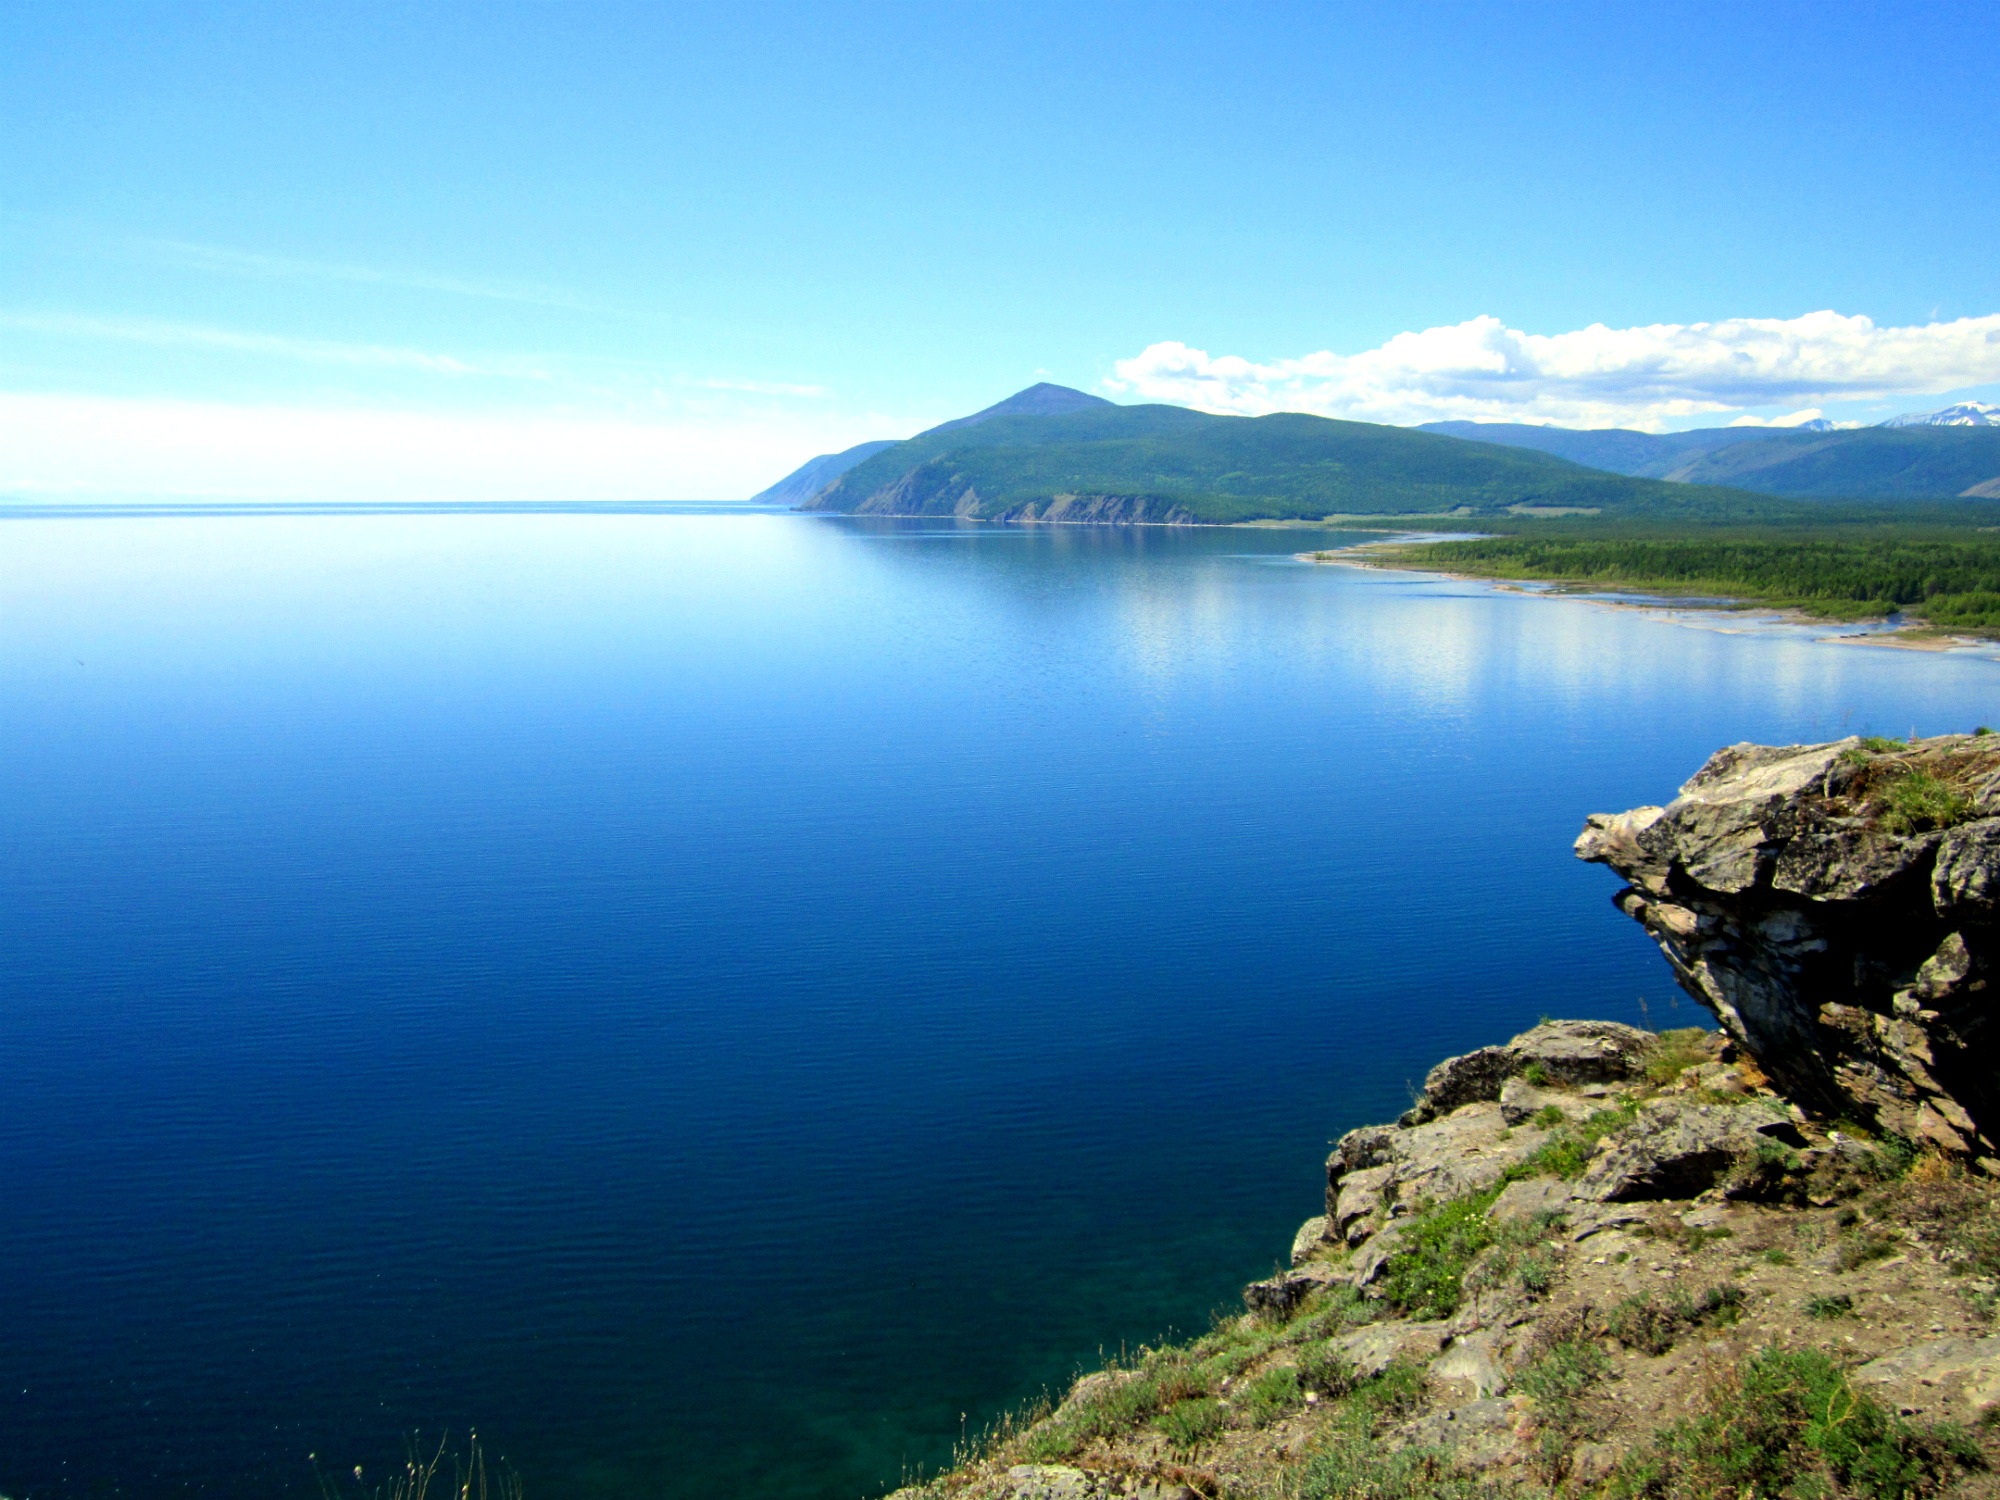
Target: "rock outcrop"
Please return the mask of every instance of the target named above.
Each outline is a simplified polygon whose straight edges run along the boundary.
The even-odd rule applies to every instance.
[[[1894,1473],[1899,1493],[1991,1500],[2000,1447],[2000,1341],[1993,1333],[2000,1250],[2000,1184],[1936,1153],[1916,1158],[1864,1140],[1784,1098],[1738,1045],[1721,1032],[1652,1034],[1609,1022],[1550,1021],[1515,1039],[1439,1063],[1418,1102],[1397,1123],[1349,1131],[1328,1160],[1327,1212],[1308,1220],[1293,1242],[1290,1269],[1244,1288],[1246,1313],[1187,1343],[1149,1349],[1077,1380],[1060,1401],[1000,1427],[956,1469],[891,1500],[1234,1500],[1429,1493],[1543,1500],[1553,1495],[1868,1494],[1867,1473]],[[1779,1440],[1759,1485],[1730,1470],[1728,1431],[1778,1433],[1802,1380],[1875,1444],[1866,1460],[1804,1437]]]
[[[1678,981],[1791,1098],[1834,1119],[1845,1118],[2000,1172],[2000,1034],[1994,1031],[1990,971],[2000,944],[2000,737],[1982,733],[1900,742],[1852,739],[1810,746],[1735,745],[1715,753],[1669,804],[1591,817],[1575,848],[1580,858],[1609,865],[1631,883],[1613,899],[1657,940]]]

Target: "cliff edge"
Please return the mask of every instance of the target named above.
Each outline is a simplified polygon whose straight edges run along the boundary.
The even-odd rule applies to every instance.
[[[1147,1349],[1001,1421],[931,1481],[898,1491],[895,1500],[1411,1500],[1588,1495],[1627,1499],[2000,1497],[2000,1221],[1985,980],[2000,873],[2000,744],[1983,735],[1719,751],[1669,805],[1591,818],[1577,849],[1633,882],[1616,899],[1658,939],[1682,982],[1725,1029],[1652,1033],[1606,1021],[1549,1021],[1509,1041],[1440,1062],[1400,1121],[1348,1131],[1329,1156],[1324,1208],[1299,1229],[1284,1269],[1244,1288],[1242,1313],[1222,1313],[1202,1338]]]
[[[1656,939],[1680,983],[1793,1099],[1809,1107],[1970,1160],[1986,1173],[2000,1172],[2000,1038],[1992,1034],[1989,980],[2000,902],[2000,736],[1979,733],[1903,742],[1852,738],[1821,745],[1776,747],[1741,744],[1716,752],[1667,805],[1591,817],[1575,848],[1580,857],[1609,865],[1632,883],[1614,899]]]

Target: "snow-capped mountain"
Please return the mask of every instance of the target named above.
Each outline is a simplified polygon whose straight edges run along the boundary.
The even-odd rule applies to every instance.
[[[1884,427],[1926,426],[1957,426],[2000,427],[2000,406],[1968,400],[1932,412],[1906,413],[1877,424]]]

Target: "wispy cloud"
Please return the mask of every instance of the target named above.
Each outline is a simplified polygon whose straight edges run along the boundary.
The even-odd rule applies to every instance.
[[[188,269],[250,278],[319,280],[401,287],[471,297],[589,310],[601,308],[601,304],[559,288],[497,279],[468,278],[271,255],[169,239],[148,238],[131,242],[147,258]]]
[[[1614,329],[1599,324],[1568,333],[1537,335],[1514,330],[1489,316],[1394,337],[1378,348],[1347,356],[1327,351],[1262,364],[1165,341],[1117,363],[1107,390],[1214,411],[1255,415],[1285,409],[1385,423],[1478,419],[1657,428],[1674,418],[1813,400],[1851,400],[1942,391],[2000,380],[2000,315],[1906,327],[1878,327],[1869,318],[1822,311],[1791,319],[1751,319]]]
[[[115,319],[22,310],[0,310],[0,326],[56,336],[124,341],[170,347],[201,348],[347,366],[419,370],[449,376],[500,376],[513,379],[550,380],[549,371],[519,362],[477,363],[448,355],[400,347],[301,338],[144,319]]]

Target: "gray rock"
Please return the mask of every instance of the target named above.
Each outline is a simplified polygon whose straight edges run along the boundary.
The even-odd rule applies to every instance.
[[[1290,1262],[1294,1267],[1298,1266],[1329,1248],[1329,1232],[1332,1221],[1325,1214],[1305,1220],[1295,1235],[1290,1254]]]
[[[1850,1377],[1857,1386],[1881,1386],[1912,1393],[1922,1387],[1939,1387],[1978,1414],[2000,1409],[2000,1337],[1979,1339],[1947,1338],[1921,1343],[1862,1365]]]
[[[1008,1470],[1005,1487],[997,1493],[995,1500],[1109,1500],[1116,1492],[1109,1477],[1062,1465],[1015,1465]]]
[[[1293,1269],[1245,1286],[1242,1295],[1247,1308],[1255,1315],[1288,1317],[1306,1298],[1337,1283],[1348,1280],[1349,1272],[1322,1262],[1308,1262]]]
[[[1395,1322],[1371,1326],[1330,1341],[1334,1349],[1350,1362],[1359,1377],[1368,1378],[1380,1374],[1399,1358],[1422,1362],[1433,1360],[1442,1350],[1449,1335],[1447,1324],[1440,1322],[1418,1323]]]
[[[1427,1123],[1470,1104],[1499,1100],[1508,1082],[1536,1069],[1552,1082],[1572,1086],[1620,1081],[1637,1075],[1653,1039],[1650,1034],[1615,1022],[1562,1020],[1545,1022],[1501,1047],[1487,1047],[1440,1062],[1427,1076],[1421,1100],[1399,1122],[1406,1127]]]
[[[1988,962],[2000,942],[2000,737],[1942,736],[1877,755],[1853,739],[1808,746],[1732,746],[1710,758],[1670,805],[1590,817],[1575,847],[1580,858],[1609,864],[1632,883],[1614,898],[1657,942],[1677,982],[1704,1006],[1786,1095],[1824,1116],[1852,1115],[1877,1127],[2000,1168],[2000,1040],[1991,1031]],[[1982,816],[1950,829],[1912,828],[1889,816],[1888,788],[1919,771],[1959,788]]]
[[[1931,893],[1935,910],[1942,917],[1992,917],[2000,900],[2000,818],[1987,818],[1951,829],[1940,839],[1931,879]]]
[[[1490,1333],[1474,1332],[1454,1340],[1448,1349],[1430,1364],[1430,1374],[1434,1380],[1445,1382],[1463,1382],[1471,1385],[1481,1398],[1503,1394],[1507,1381],[1499,1360],[1493,1337]]]
[[[1509,1184],[1488,1208],[1486,1216],[1499,1223],[1527,1220],[1541,1213],[1562,1213],[1574,1197],[1571,1184],[1556,1178],[1531,1178]]]
[[[1575,1188],[1575,1197],[1584,1201],[1619,1202],[1692,1198],[1721,1182],[1739,1162],[1756,1157],[1760,1140],[1802,1143],[1789,1119],[1760,1104],[1700,1105],[1669,1099],[1647,1104],[1634,1122],[1603,1141]]]

